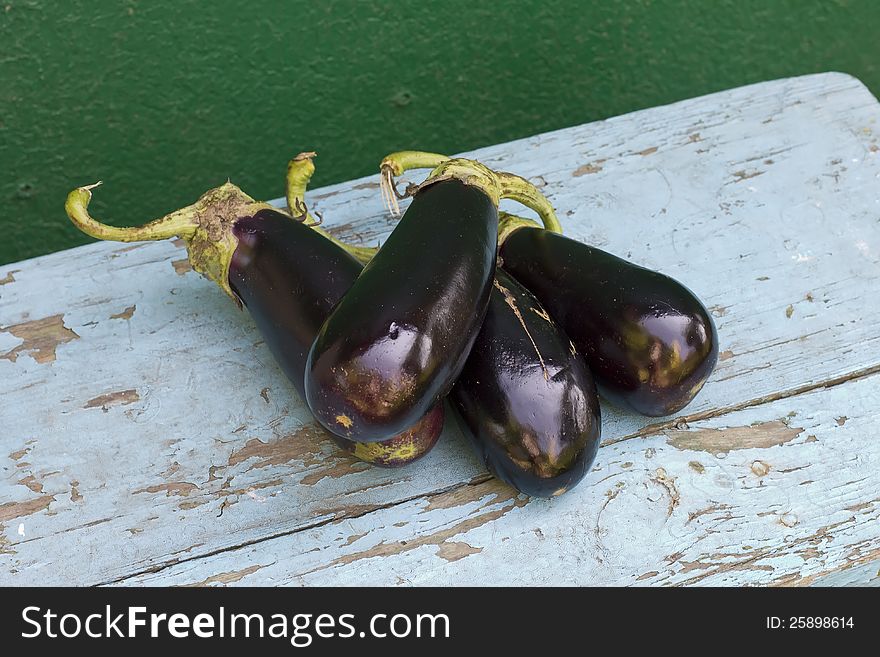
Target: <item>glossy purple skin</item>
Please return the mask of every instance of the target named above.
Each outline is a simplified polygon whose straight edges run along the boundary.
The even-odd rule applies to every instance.
[[[600,410],[594,381],[582,356],[573,349],[567,335],[548,317],[537,298],[498,267],[487,314],[473,349],[450,397],[476,450],[492,473],[524,494],[539,497],[552,497],[571,489],[585,476],[595,459],[600,440]]]
[[[315,417],[330,431],[348,439],[366,442],[381,441],[404,430],[447,394],[464,365],[487,308],[495,265],[498,213],[490,198],[478,189],[455,180],[444,180],[422,188],[388,239],[323,325],[310,353],[305,376],[305,396]]]
[[[535,295],[585,356],[602,394],[649,417],[674,414],[691,402],[713,370],[718,356],[717,332],[710,313],[695,295],[683,285],[666,275],[635,265],[608,253],[555,233],[536,228],[522,227],[510,234],[499,250],[503,267]]]
[[[356,280],[363,266],[346,252],[313,230],[278,211],[265,209],[236,221],[233,231],[239,242],[231,261],[229,273],[230,286],[250,313],[274,357],[301,396],[305,398],[303,382],[308,352],[320,328],[334,307]],[[395,467],[413,461],[430,451],[442,431],[444,412],[442,404],[438,404],[412,426],[382,443],[383,450],[373,448],[371,464]],[[336,441],[345,451],[354,452],[357,444],[334,435]],[[406,457],[401,459],[401,447],[405,447]]]

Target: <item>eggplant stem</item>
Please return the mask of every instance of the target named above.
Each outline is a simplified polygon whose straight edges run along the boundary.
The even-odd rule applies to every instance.
[[[411,169],[434,169],[444,162],[450,160],[448,156],[436,153],[417,151],[399,151],[386,156],[380,164],[380,187],[384,205],[392,216],[397,217],[401,214],[398,201],[413,196],[419,189],[418,185],[409,183],[402,194],[398,190],[394,178]]]
[[[141,226],[122,228],[107,225],[91,217],[87,210],[95,185],[77,188],[68,195],[65,208],[72,222],[83,232],[98,239],[124,242],[141,241],[154,241],[175,237],[181,237],[186,243],[189,260],[193,269],[214,282],[241,307],[241,300],[233,293],[228,280],[229,268],[233,254],[238,243],[232,229],[237,218],[272,206],[257,202],[232,183],[228,182],[219,187],[206,191],[195,203]]]
[[[294,157],[288,164],[286,192],[288,211],[292,218],[303,223],[346,251],[360,262],[367,264],[377,250],[369,247],[361,247],[348,244],[336,238],[325,230],[319,227],[323,222],[323,215],[316,212],[317,220],[312,216],[304,199],[307,186],[315,170],[313,159],[317,154],[313,152],[303,152]]]
[[[83,232],[97,239],[122,242],[155,241],[176,237],[185,238],[191,237],[198,227],[198,214],[194,206],[188,206],[143,225],[135,227],[118,227],[109,225],[95,219],[88,213],[88,206],[92,197],[91,190],[102,184],[100,181],[94,184],[80,187],[70,192],[65,203],[65,209],[73,224]]]
[[[562,228],[554,209],[548,199],[529,181],[517,175],[505,172],[496,172],[501,188],[501,197],[516,201],[536,212],[540,217],[545,229],[557,233],[562,233]]]
[[[389,154],[385,157],[380,164],[380,171],[389,168],[394,176],[401,176],[405,171],[415,169],[434,169],[445,161],[451,159],[449,156],[437,153],[418,151],[400,151]]]
[[[421,186],[431,182],[450,177],[455,177],[469,184],[475,184],[483,189],[496,203],[505,198],[516,201],[536,212],[547,230],[562,233],[561,225],[549,200],[531,183],[522,177],[504,172],[495,172],[476,161],[462,158],[452,158],[434,153],[415,151],[400,151],[386,156],[380,164],[380,183],[384,204],[393,216],[400,216],[398,200],[414,195]],[[410,168],[434,168],[423,185],[409,185],[403,195],[397,190],[394,179]]]
[[[499,214],[499,220],[498,243],[499,249],[509,235],[519,228],[523,227],[542,228],[541,224],[536,221],[502,211]]]

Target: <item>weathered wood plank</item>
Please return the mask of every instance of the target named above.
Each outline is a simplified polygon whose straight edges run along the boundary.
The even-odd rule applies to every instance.
[[[799,585],[844,579],[848,583],[876,582],[880,543],[880,444],[874,429],[880,421],[880,374],[728,414],[688,426],[603,447],[591,477],[567,495],[548,501],[518,498],[495,480],[425,497],[351,519],[347,519],[131,579],[130,584],[190,584],[205,583],[295,585],[338,584],[346,585],[455,584],[493,585],[552,584],[577,585],[747,585],[752,584]]]
[[[0,521],[0,584],[99,583],[328,522],[463,486],[483,473],[453,426],[425,462],[399,472],[368,470],[339,456],[317,435],[306,409],[280,374],[247,316],[235,310],[216,288],[187,269],[182,248],[168,243],[143,245],[97,244],[0,268]],[[713,306],[722,336],[722,362],[689,414],[712,414],[880,366],[880,307],[863,303],[864,292],[880,279],[880,199],[876,185],[880,164],[874,131],[879,113],[876,100],[853,78],[832,74],[762,84],[477,151],[475,156],[535,178],[552,198],[571,234],[679,277]],[[310,198],[338,234],[372,242],[390,231],[373,177],[318,191]],[[646,421],[604,406],[603,429],[608,440],[644,430]]]

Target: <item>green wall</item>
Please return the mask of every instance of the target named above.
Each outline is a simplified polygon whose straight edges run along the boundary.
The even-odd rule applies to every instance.
[[[134,2],[4,0],[0,5],[0,221],[0,264],[89,242],[70,225],[63,212],[64,197],[71,187],[103,179],[106,183],[92,204],[95,215],[116,224],[137,223],[188,203],[229,177],[258,199],[282,196],[285,162],[300,149],[318,150],[316,185],[373,173],[382,154],[402,147],[455,152],[771,78],[831,70],[847,71],[880,92],[880,2],[813,0],[620,0],[396,1],[198,1]]]

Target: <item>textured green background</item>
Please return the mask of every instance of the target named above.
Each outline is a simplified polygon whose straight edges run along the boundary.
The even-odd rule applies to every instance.
[[[95,215],[115,223],[137,223],[193,201],[203,191],[230,178],[258,198],[281,196],[287,158],[304,148],[320,151],[315,184],[325,184],[371,173],[384,153],[403,147],[455,152],[766,79],[830,70],[853,73],[875,91],[880,90],[880,1],[736,0],[622,1],[544,0],[477,3],[472,0],[271,2],[265,0],[145,2],[6,0],[0,4],[0,188],[2,198],[0,264],[87,242],[67,221],[61,206],[70,187],[103,179],[106,184],[92,203]]]

